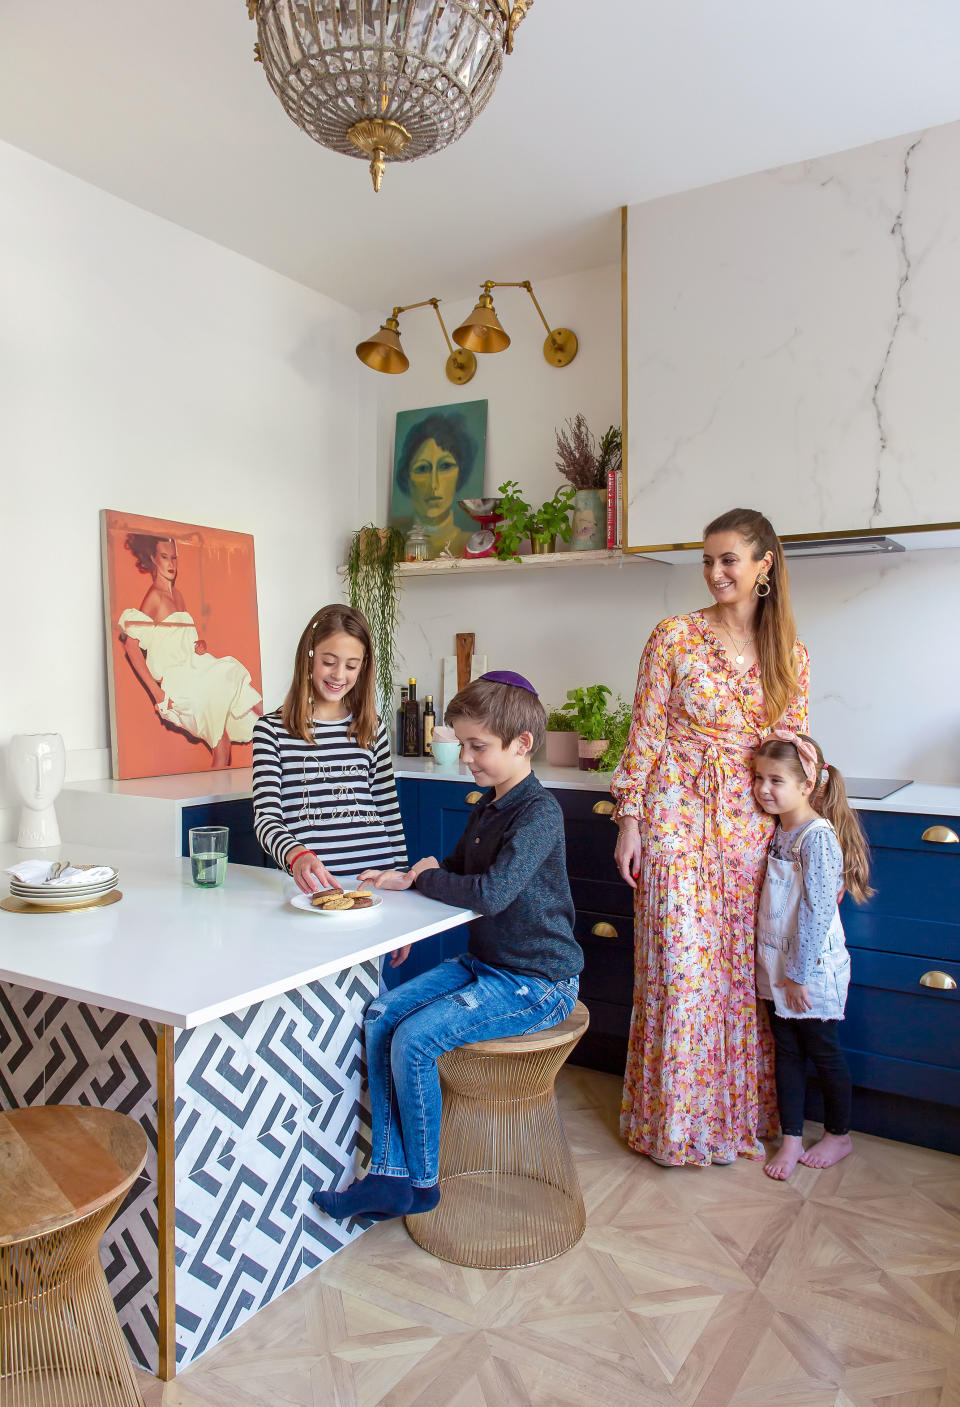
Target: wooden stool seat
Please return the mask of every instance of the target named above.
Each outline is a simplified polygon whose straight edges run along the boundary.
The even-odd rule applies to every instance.
[[[465,1266],[500,1269],[536,1264],[562,1254],[579,1240],[586,1226],[582,1193],[562,1128],[554,1088],[555,1076],[589,1025],[589,1010],[579,1001],[570,1017],[548,1030],[465,1045],[444,1053],[438,1060],[443,1096],[439,1153],[441,1200],[435,1210],[405,1218],[408,1231],[417,1244],[438,1257]]]
[[[135,1407],[142,1402],[97,1253],[99,1241],[146,1162],[147,1137],[136,1122],[116,1112],[81,1106],[40,1106],[0,1112],[0,1399],[6,1407],[53,1403],[79,1407]]]

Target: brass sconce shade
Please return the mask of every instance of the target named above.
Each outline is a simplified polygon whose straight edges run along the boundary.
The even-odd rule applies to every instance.
[[[476,358],[470,350],[454,350],[439,310],[439,299],[433,298],[417,303],[394,308],[390,316],[375,334],[357,345],[356,354],[365,365],[376,371],[387,374],[401,374],[409,368],[409,361],[402,349],[399,334],[399,315],[411,309],[428,305],[433,307],[442,330],[449,352],[445,367],[446,376],[453,384],[462,385],[470,381],[475,374],[477,366]]]
[[[396,317],[391,315],[375,334],[365,341],[357,345],[356,354],[363,363],[372,369],[387,374],[401,374],[409,368],[409,361],[403,351],[399,336],[399,325]]]
[[[505,350],[510,345],[511,339],[501,324],[494,307],[490,290],[494,287],[522,287],[528,292],[548,334],[543,344],[543,356],[548,363],[560,367],[568,365],[577,356],[578,340],[575,333],[566,328],[551,329],[533,292],[530,280],[510,283],[484,281],[482,295],[472,312],[452,334],[458,345],[472,352],[493,353]]]
[[[502,326],[495,310],[491,295],[485,292],[481,297],[474,309],[452,335],[455,342],[460,346],[472,352],[487,353],[502,351],[510,345],[511,339]]]

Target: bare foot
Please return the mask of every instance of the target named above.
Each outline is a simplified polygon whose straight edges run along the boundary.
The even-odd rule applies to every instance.
[[[764,1166],[764,1173],[775,1180],[787,1180],[794,1170],[803,1153],[803,1142],[801,1137],[797,1136],[784,1135],[779,1149]]]
[[[813,1168],[824,1168],[834,1165],[852,1152],[852,1142],[848,1134],[840,1136],[826,1133],[801,1156],[800,1161],[806,1166]]]

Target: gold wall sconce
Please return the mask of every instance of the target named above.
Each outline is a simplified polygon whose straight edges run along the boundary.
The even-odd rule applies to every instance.
[[[511,339],[502,326],[495,310],[490,290],[494,287],[520,287],[528,292],[548,334],[543,344],[543,356],[550,365],[565,367],[577,356],[578,342],[576,334],[568,328],[551,329],[534,294],[530,280],[515,282],[484,281],[482,295],[472,312],[453,333],[453,340],[461,347],[473,353],[495,353],[506,349],[510,344]]]
[[[424,306],[432,306],[440,324],[449,353],[445,366],[446,377],[455,385],[464,385],[472,379],[477,369],[476,357],[470,349],[453,348],[439,309],[439,299],[431,298],[414,304],[396,307],[377,333],[357,345],[356,354],[365,365],[376,371],[387,374],[401,374],[409,368],[409,361],[402,349],[399,333],[399,316],[409,310]]]

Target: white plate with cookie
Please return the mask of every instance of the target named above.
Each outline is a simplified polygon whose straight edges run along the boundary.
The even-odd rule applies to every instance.
[[[331,889],[323,889],[312,895],[298,893],[290,899],[292,906],[328,918],[341,918],[345,920],[356,921],[375,915],[378,908],[383,902],[382,896],[368,889],[339,891]]]

